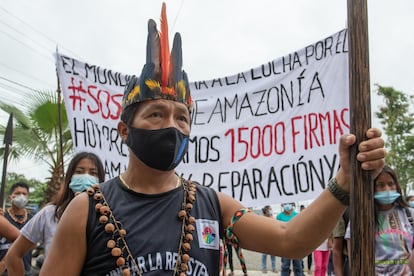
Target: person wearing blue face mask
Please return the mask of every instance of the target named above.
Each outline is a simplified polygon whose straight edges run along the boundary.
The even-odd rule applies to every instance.
[[[272,213],[272,207],[269,205],[267,205],[262,208],[263,217],[264,216],[273,219],[274,219],[274,217]],[[262,254],[262,271],[263,273],[267,273],[267,258],[268,254]],[[272,270],[272,272],[277,273],[276,266],[276,257],[272,255],[270,255],[271,264]]]
[[[413,275],[409,265],[410,257],[412,253],[413,245],[414,228],[412,222],[414,215],[414,209],[411,209],[403,198],[401,187],[398,181],[396,172],[390,166],[385,166],[377,178],[374,179],[375,191],[374,195],[375,209],[375,269],[376,275]],[[347,232],[345,235],[349,246],[350,232],[350,226],[348,223]]]
[[[102,162],[97,155],[87,152],[78,152],[71,160],[68,166],[64,183],[62,185],[60,193],[56,196],[54,201],[44,207],[21,229],[21,233],[10,248],[5,258],[7,269],[10,275],[23,275],[23,266],[22,257],[28,252],[35,248],[38,243],[43,243],[45,250],[45,255],[48,254],[50,245],[60,219],[70,201],[78,194],[89,188],[92,184],[103,182],[105,174]]]
[[[414,195],[410,195],[406,197],[406,202],[408,203],[409,207],[414,208]]]
[[[286,276],[290,275],[290,268],[291,262],[293,265],[293,271],[295,276],[301,276],[303,275],[302,266],[302,259],[291,259],[282,257],[281,260],[281,276]],[[283,203],[282,206],[283,212],[279,213],[276,217],[276,220],[287,222],[291,220],[293,218],[299,213],[295,211],[295,203]]]
[[[92,175],[88,173],[84,173],[82,174],[74,174],[71,179],[71,181],[69,184],[69,189],[73,191],[75,195],[82,192],[86,190],[94,184],[100,182],[97,176]]]

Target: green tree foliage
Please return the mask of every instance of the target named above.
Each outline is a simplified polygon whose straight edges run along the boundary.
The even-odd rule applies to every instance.
[[[70,155],[72,151],[72,140],[65,109],[62,103],[61,120],[59,120],[59,99],[58,94],[54,91],[38,91],[29,96],[26,101],[21,103],[21,108],[10,105],[4,102],[0,102],[0,108],[8,114],[13,113],[14,120],[13,131],[13,143],[10,149],[10,159],[14,159],[18,160],[22,157],[31,158],[39,162],[46,163],[49,167],[50,177],[48,180],[45,196],[45,202],[51,200],[53,196],[59,189],[62,182],[63,171],[62,162],[62,156]],[[6,126],[0,126],[0,134],[3,138]],[[62,129],[62,153],[60,149],[60,126]],[[4,144],[0,150],[1,157],[4,155]]]
[[[386,137],[386,148],[388,152],[386,159],[387,164],[394,168],[397,171],[400,183],[405,194],[411,189],[413,189],[414,177],[414,135],[413,131],[414,127],[413,108],[411,106],[413,102],[413,97],[396,90],[391,87],[385,87],[377,85],[377,94],[383,97],[385,105],[379,107],[379,111],[375,113],[383,126]]]

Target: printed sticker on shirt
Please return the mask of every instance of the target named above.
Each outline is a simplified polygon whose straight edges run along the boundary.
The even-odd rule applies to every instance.
[[[219,226],[217,221],[205,219],[197,219],[196,222],[197,233],[199,242],[199,247],[202,248],[219,250],[219,239],[220,241],[219,232]]]

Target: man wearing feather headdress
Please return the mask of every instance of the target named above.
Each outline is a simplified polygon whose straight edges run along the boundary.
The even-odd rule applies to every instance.
[[[181,39],[179,33],[175,35],[171,54],[169,48],[165,3],[162,5],[161,32],[157,30],[155,21],[148,20],[147,60],[139,78],[131,78],[123,97],[121,120],[118,125],[119,135],[129,148],[129,162],[126,171],[119,176],[94,187],[72,200],[60,221],[51,249],[41,271],[41,276],[61,275],[219,275],[220,239],[225,239],[224,244],[230,242],[240,254],[240,248],[288,258],[301,258],[307,255],[329,235],[349,202],[349,185],[352,173],[350,163],[349,147],[355,143],[355,135],[345,135],[341,137],[339,149],[341,168],[325,190],[309,207],[287,223],[266,218],[252,213],[239,202],[229,196],[180,177],[174,171],[186,152],[190,131],[192,103],[186,72],[182,71]],[[367,131],[367,140],[360,143],[358,159],[363,169],[371,171],[374,178],[384,166],[384,142],[378,129],[371,129]]]

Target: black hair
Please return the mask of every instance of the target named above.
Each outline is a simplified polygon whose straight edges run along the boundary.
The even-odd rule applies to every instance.
[[[271,208],[271,206],[269,205],[267,205],[263,207],[262,210],[263,214],[267,214]]]
[[[411,200],[413,197],[414,199],[414,195],[409,195],[405,198],[406,202],[407,202]]]
[[[28,192],[29,194],[29,185],[27,183],[20,181],[15,183],[10,187],[9,194],[12,194],[15,190],[16,188],[20,187],[25,188]]]
[[[90,152],[79,152],[72,158],[68,166],[65,177],[63,190],[62,190],[60,195],[54,202],[56,206],[55,213],[55,217],[57,221],[59,221],[64,211],[70,202],[75,196],[75,195],[71,189],[69,189],[69,185],[72,177],[76,170],[76,168],[79,162],[84,159],[88,159],[92,161],[96,167],[98,172],[98,176],[99,182],[103,182],[105,179],[105,174],[102,162],[99,157],[95,154]]]

